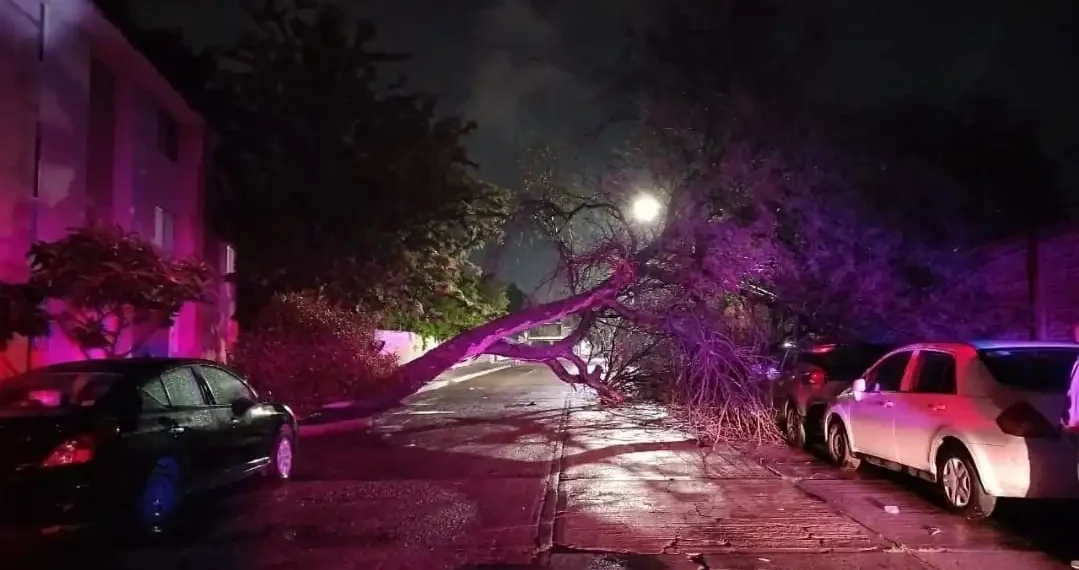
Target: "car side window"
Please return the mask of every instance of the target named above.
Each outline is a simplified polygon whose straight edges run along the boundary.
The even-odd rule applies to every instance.
[[[912,352],[906,351],[888,356],[877,364],[866,379],[867,385],[871,391],[884,392],[895,392],[899,390],[907,366],[912,356]]]
[[[191,367],[183,367],[171,370],[161,375],[161,381],[164,387],[171,405],[175,407],[184,407],[205,406],[207,402],[201,386]]]
[[[159,377],[151,380],[142,385],[139,389],[139,393],[142,403],[142,410],[146,412],[158,412],[166,410],[170,407],[170,403],[163,379]]]
[[[220,368],[209,366],[200,366],[200,371],[210,390],[215,402],[220,405],[227,405],[238,399],[243,398],[254,401],[255,397],[251,390],[236,376]]]
[[[918,357],[919,362],[914,380],[913,392],[918,393],[941,394],[956,394],[956,362],[954,357],[948,353],[933,351],[921,351]]]

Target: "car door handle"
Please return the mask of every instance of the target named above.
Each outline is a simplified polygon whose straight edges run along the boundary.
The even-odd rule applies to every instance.
[[[936,403],[932,404],[928,404],[928,408],[933,411],[944,411],[946,408],[946,404],[941,404]]]
[[[167,433],[171,435],[177,436],[184,433],[186,431],[185,427],[173,420],[168,419],[164,419],[160,422],[166,429]]]
[[[892,401],[882,401],[880,404],[881,406],[890,408],[894,406],[894,402]]]

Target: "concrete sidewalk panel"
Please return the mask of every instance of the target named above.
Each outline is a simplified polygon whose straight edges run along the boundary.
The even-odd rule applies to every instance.
[[[663,555],[655,556],[629,555],[557,554],[551,557],[550,570],[632,570],[636,569],[699,570],[703,567],[715,570],[934,570],[908,554],[889,552],[868,552],[864,553],[836,553],[808,555],[783,553],[763,553],[759,555],[725,554],[708,554],[699,558],[682,555]],[[704,564],[700,564],[694,560],[702,560]]]
[[[1040,552],[987,551],[979,552],[943,552],[913,551],[914,556],[927,563],[937,570],[967,570],[975,568],[979,570],[1058,570],[1069,566]]]
[[[614,479],[637,478],[662,479],[700,479],[707,478],[730,479],[778,479],[778,476],[759,463],[739,453],[699,446],[695,441],[665,442],[652,442],[642,437],[637,442],[629,438],[617,438],[612,436],[604,439],[609,445],[605,447],[598,447],[598,440],[587,442],[588,450],[578,451],[574,445],[580,443],[579,439],[567,443],[563,459],[564,479]]]
[[[863,525],[882,535],[890,541],[908,548],[925,549],[1000,550],[1029,547],[1022,539],[1004,532],[991,522],[973,523],[945,510],[893,481],[884,480],[804,480],[797,483],[800,488],[836,506]],[[898,508],[898,514],[891,514],[884,509],[889,506]]]
[[[866,550],[888,546],[857,523],[836,513],[831,507],[806,495],[789,483],[781,480],[669,480],[572,480],[563,482],[560,512],[555,543],[578,549],[641,552],[648,553],[681,552]]]

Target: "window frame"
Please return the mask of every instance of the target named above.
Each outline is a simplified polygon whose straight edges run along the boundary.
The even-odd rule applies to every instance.
[[[878,393],[900,393],[906,381],[915,353],[914,349],[905,349],[892,352],[884,356],[868,369],[864,376],[867,392]],[[907,359],[898,382],[894,390],[885,390],[879,389],[880,384],[875,379],[876,374],[880,372],[881,366],[889,360],[901,356],[906,356]]]
[[[228,375],[236,379],[246,390],[252,402],[258,402],[258,394],[245,379],[239,374],[221,366],[205,363],[201,363],[197,365],[197,372],[209,396],[212,400],[211,406],[220,407],[228,407],[232,405],[232,402],[219,402],[213,392],[213,389],[209,380],[203,372],[204,369],[215,369]]]
[[[155,127],[156,125],[156,133],[157,149],[160,154],[171,162],[178,162],[180,151],[180,123],[172,114],[163,108],[158,108],[156,114]]]
[[[166,394],[169,400],[170,410],[187,410],[204,409],[213,405],[210,391],[195,366],[187,364],[180,366],[171,367],[158,373],[156,378],[161,381],[165,389]],[[168,389],[168,385],[164,383],[163,379],[165,375],[178,371],[179,370],[186,370],[190,372],[195,381],[203,400],[202,405],[177,405]]]
[[[947,350],[935,348],[928,348],[919,350],[916,356],[915,366],[904,385],[902,392],[912,394],[920,394],[940,396],[957,395],[959,381],[958,374],[959,364],[957,356],[954,353]],[[953,380],[951,392],[937,392],[921,391],[918,389],[922,371],[925,363],[925,356],[932,355],[942,355],[951,359]]]

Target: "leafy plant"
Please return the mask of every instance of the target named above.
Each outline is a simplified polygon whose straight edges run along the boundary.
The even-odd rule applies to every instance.
[[[273,393],[276,398],[302,411],[308,411],[335,401],[364,399],[380,393],[397,367],[395,355],[381,353],[381,343],[374,338],[374,326],[357,315],[335,308],[325,300],[299,293],[276,296],[258,316],[252,329],[241,335],[230,356],[230,362],[259,388]]]
[[[35,243],[28,252],[31,268],[29,286],[46,298],[62,301],[61,308],[51,316],[65,335],[69,338],[89,357],[98,354],[110,357],[127,355],[139,349],[153,332],[172,325],[174,317],[185,303],[208,301],[212,271],[200,261],[168,259],[138,235],[116,226],[96,225],[73,230],[66,236],[55,241]],[[131,342],[120,342],[128,332]]]
[[[47,335],[49,330],[49,319],[43,308],[45,298],[41,289],[25,283],[16,284],[6,283],[0,283],[0,350],[5,350],[7,346],[16,335],[28,338],[39,338]]]

